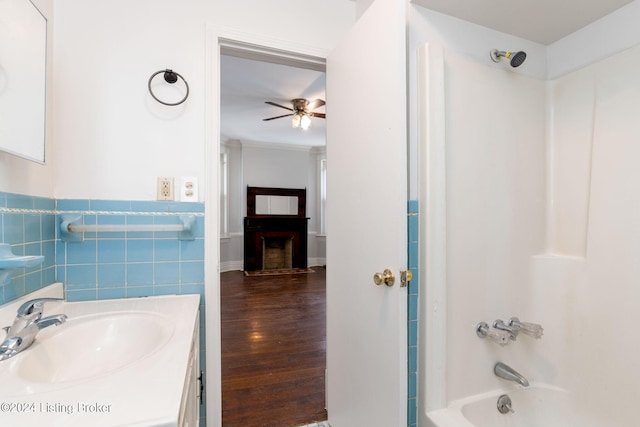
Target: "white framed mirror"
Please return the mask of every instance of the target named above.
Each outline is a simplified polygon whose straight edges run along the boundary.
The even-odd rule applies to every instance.
[[[0,150],[39,163],[45,163],[46,73],[47,20],[30,0],[0,0]]]

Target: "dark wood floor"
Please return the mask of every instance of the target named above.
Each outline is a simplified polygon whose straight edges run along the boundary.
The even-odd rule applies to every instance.
[[[326,328],[325,268],[314,267],[315,273],[273,276],[247,277],[240,271],[221,273],[222,383],[223,427],[292,427],[328,419],[325,406]]]

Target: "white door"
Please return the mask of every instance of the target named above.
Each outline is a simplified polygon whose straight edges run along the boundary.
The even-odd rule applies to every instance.
[[[405,41],[405,3],[397,0],[376,0],[356,23],[348,35],[327,58],[327,314],[327,342],[328,414],[332,427],[405,427],[407,418],[407,289],[400,287],[399,272],[407,268],[407,217]],[[389,268],[397,278],[392,287],[374,285],[373,274]]]

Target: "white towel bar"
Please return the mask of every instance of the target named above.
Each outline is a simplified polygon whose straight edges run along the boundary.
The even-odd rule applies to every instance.
[[[180,224],[82,224],[82,215],[61,215],[60,230],[62,240],[68,242],[77,242],[83,240],[83,233],[88,232],[179,232],[178,237],[181,240],[194,240],[195,215],[179,215]]]

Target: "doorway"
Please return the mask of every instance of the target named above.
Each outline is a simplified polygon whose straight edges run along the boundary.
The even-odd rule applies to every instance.
[[[244,425],[293,426],[325,420],[326,315],[325,244],[323,213],[325,194],[323,181],[326,165],[323,105],[317,106],[309,130],[293,129],[291,123],[293,104],[286,104],[294,99],[324,100],[324,64],[316,59],[310,62],[296,57],[257,53],[255,47],[222,45],[220,53],[220,172],[220,276],[222,426],[229,427]],[[243,219],[246,215],[246,188],[255,185],[285,188],[306,188],[308,196],[309,246],[308,256],[310,271],[306,273],[247,277],[241,270],[243,263],[242,255]]]
[[[273,39],[208,25],[205,90],[206,140],[205,151],[207,166],[205,171],[206,183],[205,235],[206,365],[211,381],[206,381],[207,423],[213,427],[221,425],[220,355],[219,222],[217,156],[219,152],[219,50],[226,40],[239,40],[250,46],[270,46],[276,53],[301,52],[313,59],[326,58],[331,125],[327,133],[330,154],[327,189],[332,201],[327,207],[327,228],[335,238],[329,239],[327,247],[327,394],[330,423],[337,425],[359,425],[386,426],[407,424],[407,288],[400,285],[377,287],[372,280],[372,273],[388,269],[397,273],[407,268],[407,167],[406,5],[392,0],[378,0],[373,3],[331,50],[309,47],[292,40]],[[363,114],[354,114],[354,102],[367,107]]]

